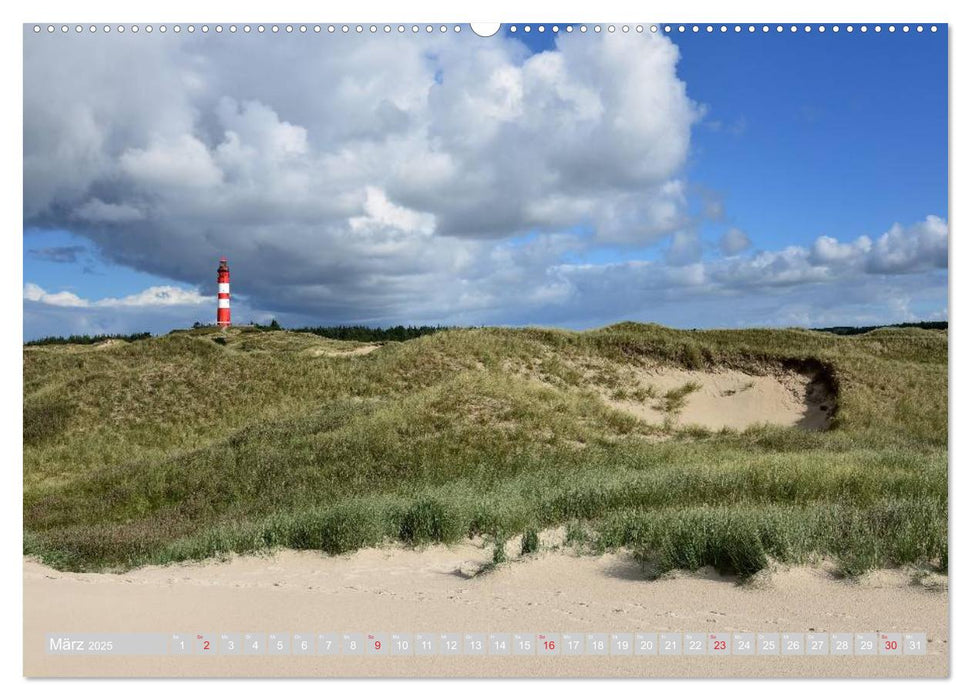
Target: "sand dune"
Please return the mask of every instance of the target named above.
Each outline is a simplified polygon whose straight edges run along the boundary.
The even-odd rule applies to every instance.
[[[948,673],[947,579],[917,586],[907,570],[877,572],[858,583],[836,579],[823,568],[783,568],[746,585],[708,572],[647,581],[638,565],[624,554],[578,557],[566,550],[549,551],[467,579],[490,558],[490,550],[472,542],[450,547],[435,546],[419,551],[397,547],[364,550],[341,558],[306,552],[283,552],[270,556],[237,557],[230,561],[143,568],[120,574],[81,574],[58,572],[31,560],[24,561],[25,674],[31,676],[464,676],[489,677],[576,676],[880,676],[941,677]],[[395,657],[301,656],[265,657],[58,657],[43,653],[44,634],[52,632],[385,632],[689,632],[927,631],[928,655],[915,657],[575,657],[467,656]]]
[[[369,344],[360,346],[347,350],[331,350],[320,348],[311,349],[310,354],[315,357],[325,356],[326,357],[340,357],[364,355],[375,351],[382,346],[379,344]]]
[[[633,370],[636,387],[650,391],[651,397],[617,399],[606,392],[604,397],[608,404],[634,415],[652,425],[670,424],[675,427],[699,426],[712,430],[727,428],[741,430],[753,425],[764,424],[801,427],[810,431],[827,428],[836,407],[835,399],[822,383],[809,376],[795,372],[780,372],[764,375],[755,375],[734,370],[694,371],[664,367]],[[685,395],[683,407],[677,410],[665,410],[664,394],[689,386],[694,389]]]

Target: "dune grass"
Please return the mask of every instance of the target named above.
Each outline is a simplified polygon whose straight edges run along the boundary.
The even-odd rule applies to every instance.
[[[450,329],[354,356],[340,353],[360,345],[289,331],[199,329],[110,346],[50,345],[24,349],[24,550],[63,570],[104,570],[284,547],[341,553],[395,539],[418,546],[481,534],[496,539],[567,524],[568,538],[598,550],[627,547],[660,570],[705,566],[750,576],[772,559],[795,562],[830,556],[851,576],[881,565],[913,564],[947,570],[947,335],[936,330],[892,329],[845,337],[803,330],[677,331],[652,325],[622,324],[584,333],[537,329]],[[625,371],[662,364],[692,369],[727,367],[761,375],[787,368],[814,373],[831,386],[838,404],[832,429],[815,433],[759,425],[743,432],[661,429],[608,406],[601,396],[627,390]],[[678,404],[692,389],[685,387],[664,400]]]
[[[696,382],[687,382],[681,386],[666,392],[663,397],[662,410],[667,413],[678,413],[684,408],[688,395],[700,389],[701,385]]]

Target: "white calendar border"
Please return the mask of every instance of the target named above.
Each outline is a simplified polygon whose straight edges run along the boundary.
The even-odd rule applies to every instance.
[[[538,0],[527,4],[514,0],[462,3],[453,0],[371,1],[335,4],[294,0],[241,0],[224,6],[179,0],[152,5],[114,0],[55,0],[31,3],[7,3],[4,14],[2,50],[5,96],[22,95],[22,22],[59,21],[193,22],[220,19],[242,22],[269,18],[332,21],[434,21],[453,22],[509,20],[518,22],[579,21],[637,21],[834,22],[887,21],[960,22],[951,28],[951,124],[971,121],[966,95],[958,76],[968,85],[971,24],[964,24],[953,4],[940,0],[923,0],[919,3],[894,0],[857,6],[842,0],[820,0],[793,10],[788,4],[763,0],[736,0],[730,4],[708,0],[685,3],[638,3],[610,0],[582,3],[571,0]],[[2,299],[8,325],[22,325],[22,238],[17,232],[22,231],[22,109],[5,111],[1,159],[6,171],[2,193],[6,222],[1,274],[6,286]],[[9,569],[0,586],[7,600],[22,600],[22,477],[22,455],[6,473],[3,538]],[[397,698],[493,698],[496,692],[535,695],[539,686],[525,681],[506,681],[500,686],[458,681],[404,683],[393,690]],[[84,695],[139,697],[146,700],[214,690],[211,681],[186,682],[173,686],[135,681],[85,682]],[[736,681],[728,691],[776,699],[781,691],[794,700],[834,691],[866,692],[857,681],[829,681],[825,687],[787,681]],[[652,681],[650,688],[619,687],[633,681],[585,682],[551,681],[558,698],[587,698],[600,692],[685,692],[684,681]],[[5,680],[22,676],[21,613],[11,604],[3,607],[7,631],[0,645]],[[960,682],[918,688],[918,682],[879,681],[881,698],[912,697],[916,692],[952,693],[971,673],[960,666],[950,671]],[[971,265],[960,235],[952,237],[949,280],[952,302],[967,303],[970,275],[953,274]],[[968,518],[956,512],[950,526],[952,580],[965,580]],[[966,424],[971,390],[969,371],[952,363],[951,426],[957,414]],[[20,343],[8,337],[2,347],[8,397],[18,396],[22,379]],[[233,683],[233,698],[263,698],[274,692],[317,692],[310,687],[297,689],[293,682]],[[952,665],[965,649],[961,632],[970,628],[963,592],[954,602],[949,633]],[[22,415],[18,401],[7,400],[1,422],[5,444],[19,444]],[[23,696],[63,698],[76,690],[61,683],[20,683],[16,691]],[[333,681],[323,693],[391,692],[385,682]],[[953,182],[967,172],[968,152],[956,128],[950,135]],[[966,433],[951,430],[952,465],[969,455]],[[956,357],[971,345],[960,323],[950,328],[951,356]],[[951,469],[951,502],[967,492],[968,474]],[[959,198],[951,196],[948,220],[961,222]],[[950,303],[949,320],[954,324],[954,303]]]

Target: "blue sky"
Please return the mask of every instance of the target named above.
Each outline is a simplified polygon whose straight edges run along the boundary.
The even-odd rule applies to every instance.
[[[719,193],[726,211],[725,223],[742,227],[764,248],[810,243],[822,233],[839,237],[882,234],[889,221],[915,221],[931,213],[947,218],[948,151],[947,134],[948,100],[947,31],[896,33],[870,31],[809,33],[786,30],[754,33],[719,30],[721,25],[713,25],[714,32],[667,32],[681,51],[677,74],[688,84],[690,96],[707,107],[705,118],[693,133],[688,171],[691,181]],[[556,34],[518,27],[515,33],[503,30],[536,52],[554,50]]]
[[[142,330],[209,320],[217,255],[230,256],[238,321],[276,317],[291,323],[477,323],[593,326],[632,318],[691,327],[726,325],[825,325],[947,318],[947,32],[718,32],[712,33],[670,33],[676,56],[659,37],[623,37],[644,44],[626,61],[598,47],[620,37],[572,36],[557,45],[551,32],[504,32],[492,39],[437,37],[434,51],[410,54],[406,43],[389,53],[369,36],[312,58],[313,48],[229,47],[229,37],[125,45],[120,38],[92,37],[96,45],[55,45],[49,38],[26,36],[25,86],[42,79],[46,94],[25,99],[25,228],[24,249],[25,335]],[[562,162],[561,153],[584,152],[583,139],[543,151],[543,118],[605,140],[585,168]],[[294,88],[240,78],[239,64],[294,61],[319,66],[293,78]],[[49,104],[51,67],[69,55],[76,72],[71,81],[93,86],[73,102]],[[126,56],[156,96],[131,91],[105,68],[114,52]],[[86,113],[99,137],[80,148],[76,101],[91,99]],[[542,52],[563,53],[556,86],[529,83],[545,73]],[[598,92],[602,122],[593,126],[577,117]],[[468,179],[437,180],[437,165],[462,164]],[[491,88],[472,113],[463,111],[486,74]],[[333,101],[317,104],[300,89],[317,81]],[[292,176],[301,196],[269,192]],[[86,148],[102,149],[72,164],[61,159]],[[635,124],[629,133],[608,133],[616,123]],[[389,72],[387,84],[373,78],[375,65]],[[352,62],[338,62],[343,51],[358,53]],[[622,303],[633,287],[640,303]],[[615,147],[612,163],[595,160]]]
[[[848,32],[809,35],[772,32],[754,37],[731,32],[713,37],[690,34],[673,36],[683,55],[678,70],[696,98],[711,107],[706,120],[741,129],[736,139],[703,127],[696,132],[690,175],[722,192],[731,217],[765,247],[779,243],[807,243],[823,233],[838,237],[881,233],[889,221],[914,221],[930,213],[947,216],[947,57],[945,32],[902,35]]]

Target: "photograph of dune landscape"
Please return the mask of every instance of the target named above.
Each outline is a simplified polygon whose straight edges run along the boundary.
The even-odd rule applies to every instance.
[[[23,674],[28,677],[597,678],[944,678],[950,675],[948,574],[948,24],[293,24],[24,24],[23,205]]]

